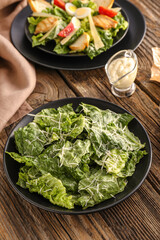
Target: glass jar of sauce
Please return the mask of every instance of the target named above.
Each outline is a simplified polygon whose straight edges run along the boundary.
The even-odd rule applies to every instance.
[[[112,93],[116,96],[121,97],[131,96],[134,92],[136,88],[134,81],[135,81],[137,73],[138,66],[138,62],[136,54],[131,50],[122,50],[111,57],[105,66],[105,70],[111,85],[111,89]]]

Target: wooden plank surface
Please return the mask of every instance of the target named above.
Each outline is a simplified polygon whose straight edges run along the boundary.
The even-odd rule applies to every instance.
[[[131,240],[160,240],[160,141],[160,115],[159,111],[160,95],[160,84],[149,80],[152,62],[152,55],[151,48],[155,46],[159,46],[160,32],[160,1],[154,0],[131,0],[142,12],[145,17],[147,25],[147,33],[142,43],[136,51],[139,62],[139,67],[136,82],[137,87],[135,93],[129,98],[120,99],[113,96],[110,91],[110,87],[104,69],[100,69],[89,71],[58,71],[36,66],[37,76],[37,84],[35,89],[27,101],[34,108],[53,100],[78,96],[100,98],[117,104],[123,107],[136,116],[146,129],[152,142],[153,154],[153,162],[149,173],[145,181],[139,189],[130,197],[123,202],[114,207],[104,211],[87,215],[60,215],[45,211],[31,205],[14,192],[5,175],[3,168],[3,149],[10,131],[16,123],[3,130],[0,134],[0,231],[0,240],[33,240],[67,240],[71,239],[76,240],[122,240],[126,239]]]

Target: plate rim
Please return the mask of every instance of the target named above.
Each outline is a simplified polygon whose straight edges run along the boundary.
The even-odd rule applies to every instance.
[[[61,210],[53,209],[49,207],[43,206],[41,204],[37,203],[26,196],[16,187],[11,179],[7,169],[6,162],[6,152],[11,136],[14,132],[17,126],[27,117],[29,117],[27,114],[20,120],[12,130],[9,135],[6,142],[3,153],[3,166],[6,177],[15,192],[17,193],[26,201],[41,209],[51,212],[60,214],[69,215],[77,215],[90,214],[108,209],[117,205],[122,202],[128,198],[138,190],[145,180],[150,170],[152,162],[152,147],[151,142],[149,136],[147,132],[139,120],[132,114],[124,108],[116,104],[102,99],[86,97],[72,97],[70,98],[66,98],[60,99],[46,103],[31,111],[30,113],[34,113],[38,111],[38,112],[45,108],[47,108],[48,105],[53,104],[60,103],[64,101],[68,101],[74,104],[74,100],[76,100],[83,101],[84,99],[88,101],[89,100],[99,102],[110,105],[116,107],[121,110],[132,115],[137,122],[139,123],[147,138],[149,146],[149,150],[150,150],[148,154],[149,157],[147,170],[144,175],[142,179],[134,189],[128,194],[121,199],[120,199],[115,202],[111,203],[107,206],[101,207],[98,209],[92,209],[92,207],[85,209],[75,211],[71,209],[72,210],[65,209],[65,208]],[[104,202],[107,201],[106,199]]]

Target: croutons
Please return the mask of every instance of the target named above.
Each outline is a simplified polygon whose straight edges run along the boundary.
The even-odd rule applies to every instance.
[[[99,9],[99,6],[102,6],[109,9],[111,8],[114,2],[114,0],[96,0],[94,1],[97,5]]]
[[[100,27],[106,30],[107,29],[112,28],[116,28],[116,27],[118,23],[118,22],[111,18],[105,15],[96,15],[98,16],[93,16],[93,21],[95,25],[95,26]]]
[[[74,43],[69,46],[70,49],[74,51],[82,51],[87,47],[89,46],[90,37],[85,31]]]

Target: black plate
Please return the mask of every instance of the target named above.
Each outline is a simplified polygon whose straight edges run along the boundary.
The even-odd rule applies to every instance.
[[[142,143],[146,143],[145,149],[149,155],[145,155],[138,165],[137,163],[135,174],[134,172],[133,176],[128,178],[128,183],[124,191],[116,195],[116,197],[107,200],[99,204],[85,210],[83,210],[79,206],[72,210],[68,210],[54,205],[50,203],[50,202],[39,195],[35,193],[31,193],[26,189],[24,189],[16,185],[20,164],[12,159],[8,154],[5,154],[5,151],[13,152],[16,151],[14,139],[14,131],[21,127],[26,125],[34,119],[30,116],[25,116],[17,125],[13,130],[10,135],[7,141],[4,151],[4,167],[6,175],[10,183],[16,192],[26,200],[36,206],[45,210],[63,214],[86,214],[95,212],[109,208],[114,206],[127,198],[132,194],[138,189],[145,179],[147,175],[151,165],[152,157],[152,152],[150,140],[147,133],[144,128],[141,124],[136,118],[132,120],[129,125],[129,129],[137,136],[138,136]],[[51,102],[40,107],[31,112],[32,114],[36,114],[45,108],[56,108],[64,105],[69,103],[73,103],[74,109],[82,102],[97,106],[101,109],[109,109],[117,113],[124,113],[128,111],[112,103],[97,99],[93,98],[67,98],[69,99],[64,99]]]
[[[126,35],[123,40],[118,43],[117,45],[93,59],[94,60],[90,60],[88,56],[84,56],[83,58],[76,57],[72,58],[60,57],[62,56],[48,54],[39,50],[36,48],[32,48],[30,43],[26,37],[24,32],[26,21],[27,16],[29,16],[30,12],[30,8],[28,7],[25,8],[17,15],[12,24],[11,31],[11,39],[14,45],[21,54],[28,59],[37,64],[54,69],[73,70],[86,70],[99,68],[104,66],[108,60],[112,55],[118,51],[125,49],[130,49],[135,50],[139,45],[143,39],[146,29],[145,21],[143,16],[141,12],[131,3],[125,0],[119,0],[115,1],[122,7],[127,14],[129,19],[129,29]]]
[[[38,50],[39,48],[40,50],[50,54],[55,55],[66,57],[82,57],[86,56],[86,54],[80,53],[64,54],[58,54],[55,52],[53,50],[56,45],[55,41],[51,40],[53,41],[49,41],[45,46],[37,46]],[[128,28],[124,31],[120,31],[114,39],[113,46],[112,44],[111,48],[117,44],[124,38],[128,31],[129,27],[128,25]],[[26,21],[25,28],[25,34],[28,40],[32,43],[32,38],[33,34],[30,34],[29,30],[28,29],[29,25],[28,21]],[[122,8],[121,11],[121,12],[127,22],[129,23],[129,19],[126,13]],[[119,7],[121,6],[116,3],[112,6],[115,7]],[[30,16],[32,12],[30,10]]]

